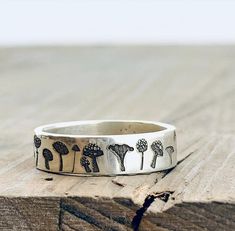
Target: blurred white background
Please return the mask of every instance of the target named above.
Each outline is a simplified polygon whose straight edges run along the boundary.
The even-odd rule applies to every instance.
[[[0,45],[5,46],[28,45],[55,45],[78,44],[176,44],[227,44],[235,42],[235,1],[223,0],[219,1],[213,0],[164,0],[166,1],[158,0],[153,1],[147,0],[111,0],[107,1],[101,0],[35,0],[28,1],[24,0],[10,0],[0,1]]]

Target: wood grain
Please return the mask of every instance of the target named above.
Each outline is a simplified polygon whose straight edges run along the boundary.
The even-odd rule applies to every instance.
[[[235,230],[235,148],[235,64],[235,50],[233,46],[201,47],[127,47],[80,47],[0,48],[0,55],[0,189],[0,230],[133,230],[179,230]],[[34,168],[32,145],[32,130],[39,125],[56,122],[83,119],[143,119],[160,121],[173,124],[177,127],[179,164],[173,170],[146,175],[109,177],[71,177],[39,171]]]

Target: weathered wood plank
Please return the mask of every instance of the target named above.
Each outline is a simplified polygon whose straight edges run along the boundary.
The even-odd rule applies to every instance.
[[[0,230],[46,230],[90,230],[102,230],[106,229],[121,230],[129,230],[138,210],[140,214],[136,220],[140,230],[199,230],[206,229],[234,230],[235,213],[234,209],[235,195],[234,169],[235,159],[234,147],[235,119],[235,68],[234,64],[235,50],[233,46],[225,47],[105,47],[27,48],[0,49],[0,127],[1,131],[0,142]],[[112,119],[136,119],[157,120],[174,124],[177,128],[178,140],[179,165],[173,170],[149,175],[106,177],[70,177],[42,172],[34,169],[32,146],[32,129],[38,125],[60,121],[91,119]],[[155,197],[147,207],[143,206],[145,199],[148,203],[149,194]],[[77,215],[80,212],[93,219],[93,222]],[[160,198],[159,193],[170,193],[167,199]],[[64,208],[73,208],[72,212]]]
[[[5,231],[6,230],[48,230],[52,231],[57,230],[58,226],[58,217],[60,209],[59,204],[59,198],[45,198],[29,197],[25,198],[21,197],[16,197],[10,198],[4,197],[0,197],[0,229]]]

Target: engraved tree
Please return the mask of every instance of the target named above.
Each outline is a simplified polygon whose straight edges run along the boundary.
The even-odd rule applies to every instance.
[[[173,160],[172,162],[173,157],[172,159],[172,155],[174,151],[174,150],[173,146],[168,146],[168,148],[167,146],[165,150],[167,151],[167,152],[170,158],[170,164],[172,164]]]
[[[129,146],[125,144],[121,145],[117,144],[113,145],[109,145],[108,148],[112,153],[114,153],[118,160],[120,165],[120,169],[121,171],[125,171],[124,161],[126,153],[129,151],[133,151],[134,149],[134,148]]]
[[[90,164],[89,160],[84,156],[82,156],[80,160],[81,167],[82,165],[84,167],[86,172],[91,172],[91,170],[89,166]]]
[[[76,145],[73,145],[72,149],[74,152],[74,156],[73,165],[72,172],[74,172],[75,164],[76,151],[77,152],[81,151],[80,150],[79,146],[75,144]]]
[[[99,169],[96,158],[99,157],[103,155],[103,152],[99,146],[95,144],[91,143],[90,143],[84,147],[83,151],[83,155],[91,158],[92,162],[92,166],[93,172],[99,172]]]
[[[43,149],[43,156],[45,160],[45,165],[46,169],[50,170],[49,161],[52,161],[53,160],[53,156],[52,152],[48,149],[44,148],[46,149]]]
[[[69,152],[69,151],[65,144],[59,141],[57,141],[52,144],[54,145],[52,145],[55,150],[59,155],[60,162],[59,171],[63,171],[63,161],[62,157],[63,155],[67,155]]]
[[[136,145],[136,147],[139,153],[140,152],[142,154],[141,159],[141,165],[140,170],[143,170],[144,154],[145,150],[146,152],[148,148],[148,144],[146,140],[145,139],[142,139],[138,140],[138,141]]]
[[[41,139],[35,135],[34,136],[34,143],[36,150],[36,168],[38,164],[38,148],[40,148],[41,144]]]
[[[162,141],[157,140],[159,141],[154,141],[151,146],[152,151],[153,149],[154,154],[153,159],[151,165],[152,168],[155,168],[156,164],[157,157],[162,156],[163,156],[163,146],[161,142]]]

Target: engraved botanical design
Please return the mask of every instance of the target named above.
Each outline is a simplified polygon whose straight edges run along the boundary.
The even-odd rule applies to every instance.
[[[136,151],[142,156],[137,160],[141,160],[140,165],[140,170],[143,170],[145,158],[144,154],[150,147],[153,152],[152,162],[150,166],[154,169],[156,166],[158,157],[162,157],[164,150],[169,155],[170,167],[173,163],[173,156],[175,151],[174,147],[170,145],[165,148],[160,140],[155,140],[150,146],[147,140],[143,138],[136,141]],[[96,172],[100,172],[100,170],[97,162],[97,158],[104,155],[109,155],[109,153],[104,153],[102,149],[98,145],[94,143],[89,143],[82,148],[82,155],[78,162],[80,161],[80,168],[83,168],[86,173]],[[71,172],[74,173],[76,164],[77,153],[81,151],[80,147],[75,143],[69,143],[72,144],[70,151],[64,142],[59,141],[55,141],[52,145],[53,149],[58,153],[59,157],[59,172],[63,172],[63,156],[69,154],[71,159]],[[132,147],[126,144],[114,144],[107,146],[107,150],[111,153],[115,155],[119,164],[120,170],[122,172],[126,171],[125,162],[125,157],[127,153],[134,151],[134,147]],[[51,161],[55,160],[55,154],[50,149],[46,148],[42,148],[42,159],[42,163],[44,162],[45,169],[50,170],[51,166]],[[38,165],[38,161],[39,149],[42,145],[42,141],[38,136],[34,135],[34,142],[35,150],[34,154],[36,159],[36,166]]]
[[[44,150],[43,148],[43,156],[45,160],[45,168],[49,170],[50,170],[49,161],[52,161],[53,159],[53,155],[51,151],[49,149],[45,148]]]
[[[173,146],[169,146],[164,149],[167,151],[167,152],[170,158],[170,163],[172,166],[173,159],[172,161],[173,157],[172,155],[174,151],[174,150]]]
[[[36,150],[36,168],[38,164],[38,149],[41,145],[41,139],[35,135],[34,136],[34,143]]]
[[[89,160],[84,156],[83,155],[80,159],[80,163],[82,167],[83,166],[84,167],[86,172],[88,173],[92,171],[91,170],[89,166],[90,164]]]
[[[146,152],[148,148],[148,144],[146,140],[145,139],[142,139],[138,140],[138,141],[136,145],[136,147],[139,153],[140,152],[142,154],[141,159],[141,165],[140,170],[143,170],[144,154],[145,150]]]
[[[115,145],[109,145],[108,148],[112,153],[114,153],[118,160],[120,165],[120,169],[121,171],[125,171],[124,160],[125,156],[128,151],[134,151],[134,148],[129,146],[126,144],[121,145],[117,144],[113,144]]]
[[[92,168],[93,172],[99,172],[99,169],[96,158],[101,156],[104,155],[104,154],[100,147],[97,145],[93,143],[90,143],[84,147],[83,150],[83,155],[91,158],[92,162]]]
[[[162,156],[163,156],[163,147],[162,142],[158,140],[159,141],[154,141],[151,145],[151,149],[153,150],[154,154],[151,165],[152,168],[155,168],[156,164],[157,157]]]
[[[74,151],[74,155],[73,164],[72,172],[74,172],[75,164],[76,151],[77,152],[81,151],[80,150],[79,146],[76,144],[74,146],[73,144],[72,150]]]
[[[59,141],[57,141],[52,144],[54,145],[52,145],[55,150],[59,155],[60,160],[59,171],[63,171],[63,161],[62,157],[63,155],[67,155],[69,152],[69,151],[65,144]]]

